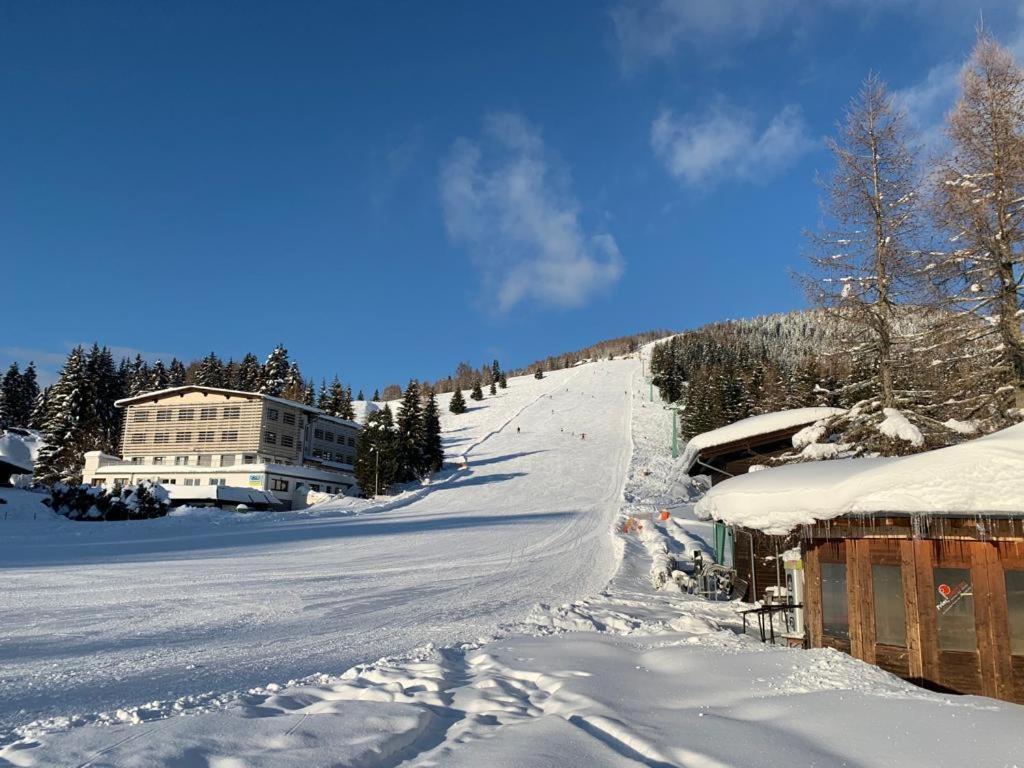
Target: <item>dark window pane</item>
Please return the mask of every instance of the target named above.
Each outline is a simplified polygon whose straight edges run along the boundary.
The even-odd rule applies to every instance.
[[[833,637],[849,639],[848,600],[847,591],[846,568],[845,564],[821,563],[821,570],[822,614],[824,633]]]
[[[977,652],[977,643],[975,629],[974,602],[970,573],[969,569],[953,568],[934,568],[935,596],[938,621],[938,643],[940,650]]]
[[[872,581],[873,585],[876,639],[876,643],[906,647],[906,623],[904,594],[900,566],[872,565]]]
[[[1011,653],[1015,655],[1024,655],[1024,571],[1019,570],[1013,571],[1007,570],[1005,574],[1010,635],[1010,643]]]

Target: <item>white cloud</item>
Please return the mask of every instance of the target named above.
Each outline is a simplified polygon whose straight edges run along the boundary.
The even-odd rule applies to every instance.
[[[752,114],[719,104],[703,115],[678,115],[667,109],[654,120],[651,130],[651,145],[656,155],[665,165],[669,173],[689,186],[730,177],[750,181],[763,181],[781,170],[815,145],[808,136],[806,125],[799,107],[792,105],[787,106],[774,116],[759,134]]]
[[[714,44],[721,40],[736,42],[745,41],[776,30],[786,22],[787,16],[798,6],[798,0],[715,0],[708,2],[689,0],[657,0],[653,3],[628,0],[611,11],[616,43],[623,67],[628,70],[654,59],[664,59],[672,56],[679,47],[685,44]]]
[[[670,59],[680,48],[691,47],[713,55],[755,39],[777,34],[800,35],[824,13],[838,10],[854,15],[860,23],[868,25],[884,23],[886,14],[894,11],[911,12],[930,24],[941,24],[956,30],[977,17],[978,12],[1006,10],[1005,0],[922,0],[794,0],[622,0],[610,11],[616,50],[623,70],[632,71],[652,61]]]
[[[92,342],[63,343],[64,350],[59,351],[10,346],[0,347],[0,370],[5,370],[14,361],[23,369],[30,361],[36,363],[37,377],[40,385],[45,386],[55,382],[72,348],[82,345],[87,351],[92,347]],[[116,362],[123,358],[134,359],[136,355],[140,355],[150,363],[158,359],[168,362],[173,356],[169,353],[150,352],[127,346],[108,346]]]
[[[960,91],[960,80],[965,62],[964,57],[939,63],[932,67],[923,79],[912,85],[894,92],[894,99],[897,105],[904,110],[911,125],[918,133],[922,148],[926,155],[941,151],[946,146],[945,119],[954,106]],[[1024,18],[1024,3],[1018,9],[1018,23],[1016,28],[1003,35],[996,35],[1001,42],[1009,48],[1019,62],[1024,62]]]
[[[483,140],[458,139],[442,164],[439,185],[447,232],[452,241],[467,246],[483,278],[486,290],[503,312],[526,300],[559,307],[579,306],[620,279],[624,263],[614,238],[609,233],[586,234],[580,220],[579,207],[557,158],[548,151],[538,131],[519,115],[504,112],[486,118]]]

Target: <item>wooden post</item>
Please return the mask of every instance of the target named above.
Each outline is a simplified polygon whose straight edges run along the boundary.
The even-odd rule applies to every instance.
[[[851,655],[871,663],[875,662],[873,620],[873,609],[870,575],[869,539],[852,539],[847,541],[847,583],[848,611],[851,647]]]
[[[971,541],[970,546],[976,629],[984,695],[1009,701],[1013,696],[1013,686],[1009,642],[1007,631],[1008,622],[1004,573],[995,545],[989,542]]]
[[[810,648],[822,647],[823,641],[822,594],[819,547],[813,541],[808,544],[805,554],[805,592],[804,596],[805,610],[805,620],[810,637]]]
[[[914,542],[910,540],[900,540],[899,545],[901,572],[903,585],[907,630],[907,640],[909,676],[913,681],[918,682],[924,679],[922,635],[919,598],[915,562]]]
[[[922,679],[936,684],[941,683],[938,649],[937,620],[933,568],[933,544],[927,540],[913,540],[915,578],[917,589],[918,614],[920,625],[922,668]]]

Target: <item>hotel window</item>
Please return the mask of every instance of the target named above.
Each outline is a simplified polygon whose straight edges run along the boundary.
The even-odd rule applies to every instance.
[[[323,439],[324,437],[324,433],[322,429],[315,429],[314,432],[314,438],[317,439]]]
[[[165,444],[169,442],[169,433],[165,432],[159,432],[154,434],[154,442],[158,444]]]
[[[207,467],[212,466],[212,456],[207,454],[198,456],[198,466],[203,466]]]
[[[310,485],[310,489],[315,492],[320,492],[320,485],[315,483],[311,483]]]
[[[289,435],[281,435],[281,445],[284,447],[294,447],[294,440],[293,436]]]
[[[156,421],[171,421],[171,409],[161,409],[156,411]]]
[[[337,436],[337,442],[340,446],[345,444],[345,438],[344,434],[340,433]]]
[[[208,485],[221,486],[226,485],[226,480],[223,478],[209,478]]]
[[[192,432],[176,432],[175,443],[187,443],[191,442],[192,436]]]
[[[324,439],[329,442],[333,442],[335,437],[334,433],[327,430],[324,434]]]
[[[256,463],[257,459],[256,455],[243,455],[243,464],[252,464]]]
[[[872,565],[872,583],[873,587],[876,643],[902,647],[906,647],[906,618],[903,585],[900,565]]]
[[[194,409],[190,408],[184,408],[178,410],[178,421],[189,421],[193,420],[194,416]]]
[[[145,411],[135,411],[132,418],[133,422],[147,422],[149,414]]]
[[[348,441],[348,446],[353,447],[355,447],[355,442],[354,438],[350,437],[349,437],[347,443]]]
[[[293,425],[296,423],[296,418],[295,413],[285,412],[282,417],[283,423]]]
[[[849,639],[848,599],[846,565],[835,563],[821,563],[822,618],[824,634],[838,638]]]
[[[1011,655],[1024,656],[1024,570],[1005,570],[1005,576],[1010,644]]]
[[[228,419],[236,419],[240,418],[240,406],[228,406],[224,408],[223,414],[223,418]]]
[[[134,434],[131,438],[131,444],[144,444],[146,441],[146,434]]]
[[[131,464],[143,464],[144,462],[144,457],[132,457],[130,461]]]
[[[200,420],[212,420],[216,418],[216,414],[217,410],[215,407],[205,407],[200,409],[200,414],[199,416]]]
[[[164,457],[162,456],[154,456],[152,462],[155,465],[163,465],[164,463]]]
[[[276,491],[289,491],[289,483],[288,481],[276,478],[271,479],[271,490]]]
[[[269,420],[276,421],[279,419],[279,410],[270,408],[267,412],[267,416]]]
[[[185,478],[183,482],[184,486],[196,486],[200,485],[200,478]]]
[[[223,431],[221,437],[222,441],[234,441],[238,439],[238,432],[235,430],[228,431]]]
[[[200,431],[198,434],[198,442],[202,443],[207,442],[213,442],[214,438],[214,431]]]
[[[160,484],[167,485],[169,484],[172,485],[177,483],[174,479],[166,478],[158,478],[158,483]]]
[[[970,570],[965,568],[933,568],[937,617],[938,645],[940,650],[978,652],[975,624],[974,601]]]
[[[180,466],[189,465],[189,456],[174,456],[174,464]]]
[[[318,448],[314,448],[312,452],[312,456],[315,458],[323,458],[323,453],[322,449]]]
[[[222,454],[220,460],[220,466],[231,466],[235,464],[236,457],[235,454]]]
[[[266,443],[271,444],[277,444],[277,433],[270,431],[266,431],[264,438]]]

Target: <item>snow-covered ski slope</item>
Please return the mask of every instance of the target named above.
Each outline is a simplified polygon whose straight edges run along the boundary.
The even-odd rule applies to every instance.
[[[736,605],[684,595],[665,570],[707,544],[709,524],[692,519],[693,486],[668,456],[670,422],[660,403],[651,403],[637,365],[631,384],[633,449],[618,513],[646,521],[640,533],[615,533],[622,554],[614,578],[600,591],[562,605],[538,606],[522,623],[499,632],[490,642],[423,647],[286,685],[270,685],[206,700],[179,702],[191,715],[177,718],[175,708],[156,705],[25,729],[21,740],[0,748],[0,768],[62,765],[95,768],[309,768],[313,766],[396,768],[692,768],[826,766],[1022,766],[1024,707],[979,697],[932,694],[833,649],[800,650],[768,646],[742,632]],[[661,507],[673,511],[669,522],[650,521]],[[76,727],[92,718],[107,725]],[[578,378],[584,404],[589,395]]]
[[[211,691],[232,691],[321,672],[339,673],[353,664],[432,642],[441,646],[489,635],[502,624],[521,620],[538,601],[563,603],[601,590],[615,570],[618,551],[611,531],[630,454],[628,385],[638,362],[619,359],[509,381],[509,387],[456,417],[447,413],[448,395],[441,397],[447,455],[452,459],[465,455],[469,467],[377,510],[346,501],[300,513],[205,513],[125,523],[73,523],[48,517],[15,516],[6,528],[0,519],[0,733],[38,718],[104,711]]]

